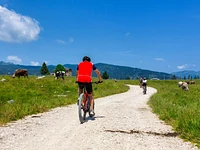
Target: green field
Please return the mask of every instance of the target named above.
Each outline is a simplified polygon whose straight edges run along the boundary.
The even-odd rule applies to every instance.
[[[77,92],[77,85],[75,82],[75,77],[65,77],[65,80],[60,79],[56,81],[53,76],[48,76],[44,78],[40,79],[36,79],[36,76],[31,76],[27,79],[22,77],[20,79],[16,78],[14,79],[9,76],[0,76],[0,80],[4,78],[6,81],[0,81],[0,125],[3,125],[9,122],[17,120],[22,118],[28,115],[39,113],[50,110],[50,109],[76,103],[78,95]],[[153,87],[157,89],[157,93],[151,97],[148,103],[152,109],[152,111],[158,115],[160,119],[164,120],[168,124],[172,126],[176,132],[178,132],[181,137],[187,141],[190,141],[197,144],[198,147],[200,147],[200,99],[200,80],[196,80],[196,84],[189,85],[190,91],[182,91],[178,86],[178,80],[160,80],[158,81],[152,80],[148,82],[148,86]],[[103,84],[93,85],[94,93],[95,98],[102,97],[118,93],[124,92],[128,90],[128,88],[125,84],[139,85],[139,80],[119,80],[117,83],[112,80],[104,80]],[[96,79],[92,79],[95,81]]]

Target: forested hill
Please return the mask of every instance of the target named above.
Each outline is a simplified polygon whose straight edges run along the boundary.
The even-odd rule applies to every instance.
[[[170,79],[174,76],[173,75],[166,73],[147,70],[136,68],[129,67],[125,66],[120,66],[108,64],[101,63],[97,63],[96,66],[100,71],[103,74],[106,70],[106,72],[109,76],[109,78],[114,79],[136,79],[140,77],[141,76],[146,77],[149,79],[155,78],[162,79]],[[0,74],[3,75],[12,75],[16,69],[28,69],[29,75],[37,75],[37,76],[41,75],[40,72],[41,66],[32,66],[18,65],[11,63],[0,61]],[[67,68],[72,69],[72,75],[75,76],[77,65],[75,64],[64,64],[63,66]],[[53,73],[55,68],[56,68],[56,65],[48,65],[48,70]]]
[[[126,79],[128,78],[132,79],[136,79],[142,76],[143,77],[147,77],[149,79],[155,78],[162,79],[171,79],[172,77],[172,75],[167,73],[161,72],[159,72],[147,70],[136,68],[129,67],[125,66],[121,66],[106,64],[102,63],[98,63],[97,65],[96,63],[97,68],[102,72],[106,71],[110,78],[122,79]]]

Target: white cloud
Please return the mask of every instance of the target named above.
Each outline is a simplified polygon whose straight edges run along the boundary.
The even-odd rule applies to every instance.
[[[7,59],[9,62],[17,63],[18,64],[22,63],[22,59],[21,59],[17,56],[8,56]]]
[[[74,41],[75,40],[71,37],[70,37],[67,42],[63,40],[56,40],[56,42],[60,44],[73,43]]]
[[[39,62],[35,62],[31,61],[30,64],[33,66],[40,66]]]
[[[155,58],[155,60],[160,61],[164,61],[164,59],[162,58]]]
[[[178,69],[183,69],[187,68],[188,64],[183,64],[185,65],[177,66]]]
[[[182,69],[189,68],[187,69],[191,68],[189,69],[194,68],[196,67],[196,64],[186,64],[182,65],[176,67],[179,69]]]
[[[60,44],[66,44],[66,42],[62,40],[55,40]]]
[[[125,32],[125,36],[129,36],[130,34],[128,31],[126,34]]]
[[[24,16],[20,14],[18,14],[14,11],[13,10],[9,10],[5,7],[0,6],[0,41],[7,42],[18,42],[16,43],[27,42],[32,41],[37,39],[41,29],[39,26],[39,25],[38,21],[27,16]]]

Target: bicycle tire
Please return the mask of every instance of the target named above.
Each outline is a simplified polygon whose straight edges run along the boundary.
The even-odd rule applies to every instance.
[[[80,123],[84,123],[85,121],[84,122],[85,118],[84,120],[85,116],[84,118],[85,114],[85,112],[81,105],[83,100],[84,100],[84,93],[82,93],[79,97],[79,104],[78,109],[79,119]]]

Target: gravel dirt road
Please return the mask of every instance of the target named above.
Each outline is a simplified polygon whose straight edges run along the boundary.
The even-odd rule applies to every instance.
[[[4,127],[0,127],[0,150],[194,150],[199,149],[188,142],[184,142],[172,129],[171,126],[165,124],[163,121],[159,120],[157,116],[151,112],[151,110],[146,103],[152,94],[156,93],[155,89],[148,87],[146,96],[142,94],[142,89],[137,86],[128,85],[130,86],[130,91],[123,93],[101,98],[95,100],[96,115],[94,119],[87,118],[86,122],[82,124],[79,123],[78,116],[78,110],[76,104],[65,107],[53,109],[53,110],[45,113],[28,116],[21,120],[8,124]]]

